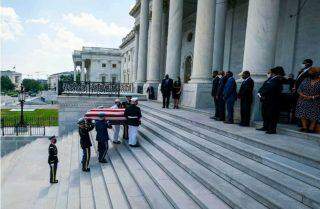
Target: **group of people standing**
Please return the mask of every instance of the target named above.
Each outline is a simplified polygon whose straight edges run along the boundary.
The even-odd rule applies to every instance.
[[[179,109],[179,102],[182,90],[181,80],[179,76],[178,75],[177,80],[173,81],[170,77],[169,79],[169,75],[167,74],[161,83],[161,91],[163,100],[163,104],[162,108],[169,108],[170,99],[171,95],[174,100],[174,109]]]

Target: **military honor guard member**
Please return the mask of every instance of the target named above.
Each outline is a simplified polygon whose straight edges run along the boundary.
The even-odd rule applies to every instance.
[[[113,126],[114,130],[113,139],[113,143],[118,144],[122,143],[119,140],[120,125],[115,125]],[[121,103],[119,99],[117,99],[116,98],[115,103],[111,108],[113,109],[117,109],[121,108]]]
[[[142,117],[140,108],[137,106],[138,102],[138,99],[136,98],[132,98],[131,101],[131,105],[125,109],[125,113],[124,114],[127,120],[127,123],[129,127],[129,146],[135,147],[139,146],[137,142],[137,136],[138,128],[141,123],[141,117]]]
[[[90,159],[91,149],[90,151],[92,145],[89,134],[90,131],[94,129],[94,125],[90,122],[87,122],[84,118],[80,118],[78,122],[79,128],[80,144],[83,151],[82,164],[82,171],[86,172],[90,172],[89,163]]]
[[[49,138],[51,142],[48,149],[49,156],[48,157],[48,163],[50,167],[50,182],[51,184],[56,183],[58,183],[58,180],[56,178],[57,169],[58,161],[58,150],[55,144],[56,144],[57,140],[55,136],[52,136]]]
[[[122,108],[126,108],[130,106],[131,104],[131,100],[132,96],[127,95],[126,97],[126,101],[122,103]],[[123,135],[123,139],[127,140],[129,139],[128,132],[128,125],[126,124],[122,125],[124,126]]]
[[[98,154],[99,152],[98,158],[100,163],[107,163],[107,160],[105,159],[106,153],[107,155],[109,137],[108,134],[108,128],[111,129],[112,129],[112,127],[109,122],[105,120],[105,114],[103,113],[99,113],[99,118],[95,123],[95,128],[97,133],[96,135],[96,139],[98,142]]]

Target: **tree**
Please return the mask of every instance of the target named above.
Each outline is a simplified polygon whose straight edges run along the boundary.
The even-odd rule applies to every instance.
[[[11,91],[15,89],[15,85],[12,83],[11,79],[7,76],[1,76],[1,91]]]
[[[23,79],[22,84],[27,92],[31,91],[32,92],[37,92],[43,90],[43,88],[40,82],[37,81],[33,79]]]

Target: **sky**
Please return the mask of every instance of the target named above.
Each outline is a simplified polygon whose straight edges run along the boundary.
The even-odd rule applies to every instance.
[[[90,46],[118,48],[122,39],[132,28],[135,20],[128,14],[136,0],[28,0],[2,0],[0,9],[1,19],[1,70],[12,70],[15,65],[15,71],[22,73],[23,78],[47,78],[48,75],[60,72],[73,70],[72,51],[81,49],[84,46]]]

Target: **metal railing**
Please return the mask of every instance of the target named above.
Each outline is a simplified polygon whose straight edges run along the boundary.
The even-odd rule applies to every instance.
[[[101,82],[63,82],[59,81],[58,90],[58,94],[61,95],[93,95],[97,96],[101,95],[110,96],[120,96],[121,93],[128,93],[133,91],[133,87],[132,83],[123,83]]]
[[[33,126],[29,125],[23,126],[18,125],[14,126],[1,126],[2,137],[3,136],[13,135],[20,136],[45,136],[46,130],[45,131],[46,127],[44,126]]]

